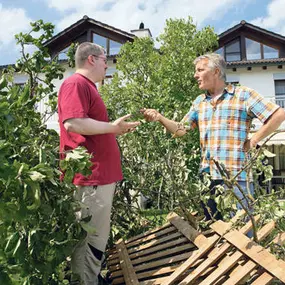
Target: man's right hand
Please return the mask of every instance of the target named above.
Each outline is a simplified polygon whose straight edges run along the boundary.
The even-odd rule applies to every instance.
[[[140,122],[137,121],[133,122],[126,122],[127,119],[131,117],[131,114],[130,114],[123,116],[115,120],[112,124],[115,128],[115,134],[119,135],[127,133],[134,131],[137,126],[140,125]]]
[[[141,109],[141,113],[143,114],[145,119],[149,122],[160,121],[160,120],[162,116],[157,110],[153,109]]]

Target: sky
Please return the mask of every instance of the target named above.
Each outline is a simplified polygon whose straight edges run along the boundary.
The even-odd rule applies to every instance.
[[[30,30],[30,22],[41,19],[45,22],[52,22],[55,26],[55,35],[75,22],[79,20],[85,15],[89,17],[128,32],[134,29],[138,29],[140,22],[145,23],[145,28],[149,28],[154,38],[163,32],[166,19],[172,18],[173,19],[192,17],[195,24],[200,28],[207,26],[213,27],[216,33],[219,34],[243,20],[274,32],[279,33],[285,36],[285,0],[0,0],[0,65],[13,64],[20,55],[19,50],[15,43],[14,35],[20,32],[26,32]]]

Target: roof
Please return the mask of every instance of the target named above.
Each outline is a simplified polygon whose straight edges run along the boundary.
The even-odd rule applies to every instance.
[[[233,68],[234,67],[238,66],[238,67],[242,66],[255,65],[273,65],[284,64],[285,62],[285,58],[272,58],[270,59],[259,59],[255,60],[237,61],[228,61],[227,63],[227,67]]]
[[[285,37],[282,35],[268,30],[264,29],[252,24],[247,22],[244,20],[243,19],[240,23],[232,27],[220,34],[219,35],[219,40],[238,30],[243,29],[248,29],[257,32],[261,33],[270,37],[274,37],[275,39],[280,40],[285,42]]]
[[[52,44],[54,42],[59,40],[60,38],[68,33],[72,32],[74,30],[78,30],[78,27],[84,26],[86,23],[89,24],[95,25],[97,26],[116,33],[126,37],[130,39],[131,40],[135,38],[135,35],[124,31],[122,30],[106,24],[95,20],[91,18],[90,18],[86,15],[84,15],[82,19],[76,22],[48,40],[44,43],[44,46],[48,46]]]

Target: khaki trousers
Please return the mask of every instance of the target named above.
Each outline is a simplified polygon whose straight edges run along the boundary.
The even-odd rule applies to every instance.
[[[101,268],[101,260],[98,260],[94,255],[91,247],[92,247],[104,253],[109,236],[110,230],[110,221],[111,211],[115,187],[115,183],[97,186],[79,186],[74,195],[76,200],[82,203],[82,207],[80,211],[76,212],[76,219],[80,221],[82,219],[88,216],[92,216],[91,220],[87,223],[97,231],[94,233],[88,233],[85,239],[76,246],[72,255],[71,265],[73,273],[80,275],[83,285],[98,285],[98,278]]]

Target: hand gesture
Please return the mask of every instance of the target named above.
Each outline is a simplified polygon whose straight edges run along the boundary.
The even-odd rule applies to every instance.
[[[141,109],[142,114],[143,114],[145,119],[147,120],[145,121],[153,122],[158,121],[160,120],[162,115],[156,110],[154,109]]]
[[[127,119],[131,117],[131,114],[129,114],[124,116],[123,116],[117,119],[112,123],[115,127],[116,128],[115,132],[118,136],[119,135],[134,131],[136,127],[141,123],[139,122],[126,122]]]

